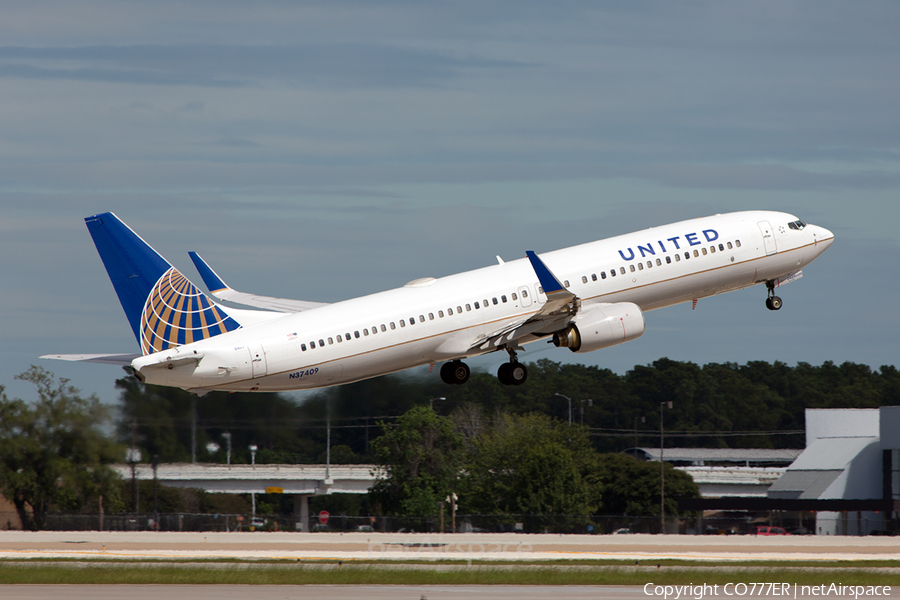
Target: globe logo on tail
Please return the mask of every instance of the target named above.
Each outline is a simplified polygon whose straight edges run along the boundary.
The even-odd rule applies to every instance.
[[[239,328],[239,324],[214,303],[175,268],[171,268],[161,276],[150,292],[143,309],[140,330],[142,351],[145,355],[208,338]]]

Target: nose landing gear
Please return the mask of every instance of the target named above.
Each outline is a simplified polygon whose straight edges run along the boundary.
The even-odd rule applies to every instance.
[[[779,310],[783,306],[783,302],[781,298],[775,295],[774,290],[774,281],[770,280],[766,282],[767,292],[766,307],[770,310],[775,311]]]

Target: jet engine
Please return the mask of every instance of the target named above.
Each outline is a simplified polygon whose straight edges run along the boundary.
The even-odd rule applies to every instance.
[[[634,303],[623,302],[609,304],[605,303],[583,306],[566,328],[553,334],[553,344],[558,347],[568,347],[572,352],[585,353],[616,345],[636,339],[643,334],[645,327],[641,309]]]

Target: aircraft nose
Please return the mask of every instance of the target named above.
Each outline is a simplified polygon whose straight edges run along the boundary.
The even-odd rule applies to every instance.
[[[834,240],[834,234],[829,230],[819,226],[813,226],[813,233],[816,245],[821,246],[824,244],[823,250],[831,245]]]

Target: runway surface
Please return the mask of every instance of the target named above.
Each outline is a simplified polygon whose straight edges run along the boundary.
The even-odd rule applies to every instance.
[[[285,532],[205,533],[134,532],[36,532],[2,531],[0,535],[0,559],[53,558],[174,560],[199,559],[265,560],[270,559],[353,561],[358,560],[486,561],[599,560],[648,561],[670,559],[737,562],[752,560],[796,561],[861,560],[900,560],[900,539],[887,537],[753,536],[610,535],[470,534],[289,533]]]
[[[108,600],[126,598],[130,600],[157,600],[161,598],[189,598],[193,600],[229,600],[238,599],[271,600],[291,599],[356,600],[363,598],[370,600],[475,600],[479,599],[502,600],[544,600],[548,598],[576,600],[652,600],[661,596],[648,595],[642,586],[394,586],[390,585],[376,586],[219,586],[215,585],[199,586],[174,585],[170,586],[149,585],[140,586],[104,585],[57,586],[47,585],[7,586],[0,591],[1,597],[28,600],[58,600],[60,593],[64,592],[67,600]],[[877,596],[878,600],[897,600],[900,596],[900,588],[893,588],[888,595]],[[818,595],[792,595],[782,600],[822,598]],[[708,600],[735,598],[721,593],[705,597]]]

